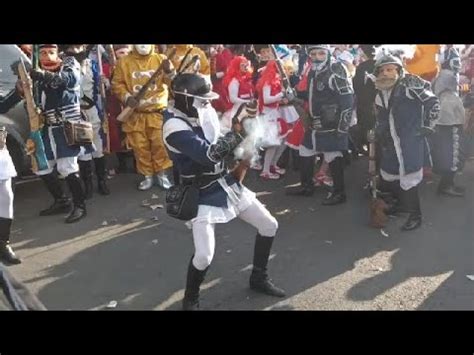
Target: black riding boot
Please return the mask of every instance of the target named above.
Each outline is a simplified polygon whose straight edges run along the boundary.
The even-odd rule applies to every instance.
[[[267,272],[267,266],[274,237],[264,237],[257,233],[254,250],[253,269],[250,279],[250,288],[258,292],[277,297],[285,297],[285,291],[275,286],[269,278]]]
[[[189,263],[187,275],[186,286],[182,307],[183,310],[188,310],[192,311],[195,310],[199,310],[199,295],[200,287],[203,281],[204,281],[205,275],[209,267],[202,271],[195,268],[192,262],[194,255]]]
[[[128,172],[127,163],[127,153],[125,152],[117,152],[116,155],[118,162],[118,172],[121,173],[126,173]]]
[[[98,191],[101,195],[108,195],[111,193],[110,192],[106,183],[107,181],[106,168],[106,164],[105,157],[100,157],[102,158],[94,158],[95,167],[96,175],[97,175]]]
[[[454,197],[463,197],[465,192],[461,189],[456,187],[455,188],[454,181],[455,172],[447,172],[442,174],[440,182],[438,186],[437,193],[440,194],[449,196]]]
[[[418,185],[406,191],[403,189],[401,195],[403,204],[406,212],[410,213],[409,214],[408,218],[404,225],[401,228],[402,230],[407,231],[415,229],[421,226],[422,220],[422,216],[421,212],[420,201],[418,193]]]
[[[299,189],[289,192],[288,195],[299,196],[304,196],[309,197],[314,194],[314,184],[313,180],[314,170],[314,164],[315,160],[314,155],[310,157],[300,157],[299,162],[300,174],[301,186]]]
[[[80,171],[79,170],[81,180],[83,181],[85,190],[84,189],[85,199],[91,199],[93,196],[93,184],[92,179],[93,175],[92,164],[92,160],[84,161],[78,160]]]
[[[53,197],[54,198],[54,202],[51,206],[44,210],[40,211],[40,216],[47,216],[61,214],[70,212],[71,206],[71,200],[66,196],[64,187],[60,180],[55,172],[46,175],[42,175],[41,178],[45,184],[48,190]]]
[[[323,200],[322,205],[328,206],[329,205],[335,205],[340,204],[346,202],[345,188],[344,183],[344,168],[345,162],[343,157],[338,157],[329,163],[330,172],[333,179],[333,191]]]
[[[77,173],[73,173],[68,175],[66,179],[70,190],[73,197],[73,209],[66,219],[66,223],[73,223],[78,221],[87,215],[85,203],[84,192],[80,179]]]

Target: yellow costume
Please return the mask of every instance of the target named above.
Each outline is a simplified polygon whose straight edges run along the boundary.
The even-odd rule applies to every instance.
[[[406,70],[410,73],[421,77],[426,80],[430,81],[434,79],[437,75],[439,71],[438,59],[437,57],[439,53],[441,46],[439,45],[416,45],[416,50],[413,58],[407,60],[405,64]]]
[[[127,140],[133,151],[136,159],[138,172],[146,176],[151,176],[172,166],[172,163],[167,154],[162,138],[163,117],[161,112],[167,106],[168,98],[168,86],[171,78],[161,75],[155,84],[151,86],[133,113],[127,121],[123,123],[122,128],[127,136]],[[155,53],[153,47],[149,55],[140,55],[134,48],[130,54],[120,59],[117,63],[112,81],[112,91],[124,104],[127,98],[138,93],[141,88],[166,58],[164,55]]]

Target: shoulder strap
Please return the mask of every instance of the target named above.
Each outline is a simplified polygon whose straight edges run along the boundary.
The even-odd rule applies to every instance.
[[[193,183],[194,185],[198,185],[200,179],[203,173],[203,169],[201,165],[200,164],[198,171],[195,176]],[[177,116],[175,116],[172,118],[176,118],[184,122],[192,129],[193,127],[189,121],[188,121],[184,118]],[[178,172],[180,176],[180,181],[181,179],[181,175],[178,169]]]

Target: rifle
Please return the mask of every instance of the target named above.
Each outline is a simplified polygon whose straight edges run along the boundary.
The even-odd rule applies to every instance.
[[[48,160],[45,153],[45,149],[41,134],[41,120],[40,116],[41,112],[35,102],[33,94],[33,88],[31,83],[31,79],[28,74],[26,68],[23,58],[20,57],[20,62],[18,66],[18,71],[23,89],[30,126],[30,132],[29,137],[27,140],[27,154],[31,156],[32,168],[33,172],[48,169]]]
[[[304,101],[296,97],[293,89],[291,86],[289,78],[283,67],[282,63],[278,56],[276,49],[274,45],[269,45],[275,58],[275,60],[279,74],[282,79],[282,83],[286,93],[288,94],[291,93],[293,97],[290,101],[293,105],[298,113],[299,117],[303,117],[306,113],[304,107]]]
[[[153,85],[155,81],[162,72],[163,70],[164,60],[151,77],[139,91],[136,95],[133,96],[135,100],[140,101],[145,95],[148,89]],[[124,122],[132,115],[136,108],[137,107],[133,108],[127,105],[124,110],[117,116],[117,121]],[[170,56],[174,56],[176,49],[174,48],[171,52]]]
[[[288,76],[284,70],[282,63],[279,57],[278,56],[276,49],[274,45],[269,45],[275,58],[275,62],[276,62],[279,73],[282,79],[282,83],[286,91],[287,90],[291,89],[290,81],[288,77]]]
[[[112,44],[109,44],[105,46],[108,53],[109,63],[111,67],[111,71],[112,73],[112,69],[116,66],[117,60],[114,49]]]
[[[388,206],[383,199],[377,197],[377,175],[376,168],[375,145],[375,134],[373,130],[370,130],[367,135],[369,143],[369,170],[371,199],[369,203],[369,223],[371,227],[378,228],[383,228],[387,224],[388,218],[385,212]]]
[[[32,63],[33,69],[39,69],[39,45],[32,45]],[[40,94],[39,83],[35,82],[33,82],[33,93],[34,101],[37,107],[40,107],[41,102],[40,101]]]
[[[102,54],[100,50],[101,45],[97,44],[97,62],[100,79],[99,77],[99,89],[101,100],[101,105],[103,120],[102,127],[104,131],[106,142],[105,152],[110,154],[110,139],[109,130],[108,117],[106,109],[106,90],[105,85],[102,80],[103,75],[102,58]]]

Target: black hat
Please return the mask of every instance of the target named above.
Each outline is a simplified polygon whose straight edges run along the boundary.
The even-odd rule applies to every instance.
[[[201,99],[209,100],[213,100],[219,98],[219,94],[212,91],[211,85],[202,75],[193,73],[183,73],[176,76],[171,85],[172,90],[175,95],[182,95],[190,97],[195,97]]]

